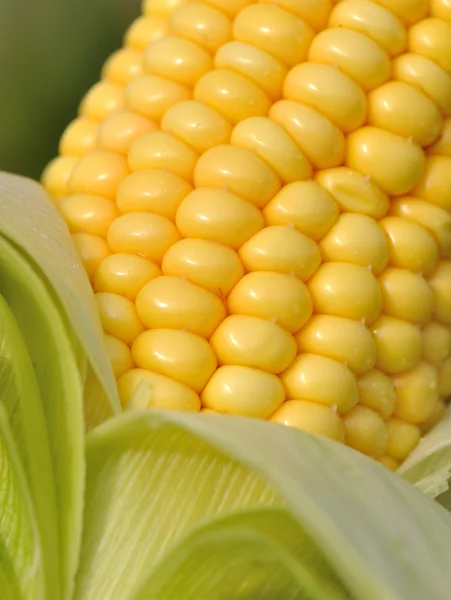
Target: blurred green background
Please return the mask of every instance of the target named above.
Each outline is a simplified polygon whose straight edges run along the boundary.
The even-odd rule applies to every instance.
[[[78,105],[86,91],[98,80],[103,63],[114,50],[121,47],[124,34],[128,26],[140,13],[141,0],[0,0],[0,169],[38,179],[48,161],[57,154],[58,141],[66,125],[75,117]]]

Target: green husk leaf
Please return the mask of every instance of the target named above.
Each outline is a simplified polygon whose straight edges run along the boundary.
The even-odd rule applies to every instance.
[[[111,600],[129,600],[131,591],[185,536],[214,519],[240,511],[262,508],[284,508],[316,546],[331,570],[340,575],[340,581],[350,596],[367,600],[448,600],[451,583],[449,564],[449,544],[451,537],[451,515],[412,486],[377,463],[337,443],[276,424],[254,419],[158,411],[126,413],[105,423],[89,434],[87,444],[87,485],[83,543],[75,596],[76,600],[107,598]]]
[[[91,288],[65,223],[41,187],[33,181],[20,177],[0,172],[0,234],[11,241],[26,255],[37,271],[43,274],[59,302],[61,311],[67,319],[68,325],[75,332],[88,359],[88,373],[91,368],[98,381],[94,408],[87,407],[86,412],[88,419],[94,414],[94,421],[88,420],[87,424],[89,428],[107,417],[119,413],[121,409],[113,373],[105,351],[100,321]],[[86,398],[93,399],[89,393]]]
[[[28,487],[24,471],[9,424],[9,417],[4,406],[0,403],[0,590],[2,600],[41,600],[45,597],[45,587],[41,565],[41,549],[39,532],[30,491]]]
[[[59,564],[57,516],[54,475],[46,424],[39,390],[32,363],[18,325],[4,298],[0,295],[0,404],[5,410],[30,489],[33,498],[42,546],[42,567],[46,575],[46,599],[57,598],[59,593]]]
[[[39,388],[46,420],[55,484],[59,541],[58,547],[61,575],[60,598],[70,598],[77,564],[81,533],[84,489],[84,451],[83,392],[85,370],[83,366],[86,360],[84,354],[72,330],[68,331],[60,310],[47,286],[22,254],[7,241],[0,236],[0,290],[17,320],[32,363]],[[55,564],[54,575],[58,581],[58,570]]]

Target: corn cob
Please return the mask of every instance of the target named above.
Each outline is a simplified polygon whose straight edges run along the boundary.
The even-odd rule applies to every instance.
[[[148,406],[193,411],[213,411],[267,419],[317,433],[345,443],[395,470],[443,414],[451,386],[451,8],[446,0],[306,0],[259,0],[148,0],[126,36],[124,48],[107,60],[100,81],[84,98],[78,116],[61,138],[60,155],[47,167],[42,180],[69,226],[96,294],[107,345],[124,407],[142,380],[152,387]]]

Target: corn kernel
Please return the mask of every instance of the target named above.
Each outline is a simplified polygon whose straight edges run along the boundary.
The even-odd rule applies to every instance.
[[[372,369],[358,378],[357,381],[359,397],[359,404],[379,413],[382,418],[386,420],[393,414],[396,403],[396,394],[393,382],[385,373],[377,369]]]
[[[451,22],[451,5],[449,0],[430,0],[430,11],[432,16],[441,19],[445,21]]]
[[[326,26],[328,16],[331,9],[331,4],[330,0],[304,0],[300,2],[297,0],[278,0],[277,5],[282,8],[294,14],[310,25],[315,31],[320,30]],[[259,0],[260,3],[267,3],[272,4],[274,0]]]
[[[187,331],[183,331],[167,329],[153,329],[141,333],[134,341],[132,347],[132,355],[135,362],[138,367],[169,377],[186,385],[199,394],[216,369],[217,361],[213,350],[205,339]]]
[[[378,459],[380,463],[390,470],[394,472],[399,468],[399,461],[389,456],[383,456]]]
[[[408,422],[416,424],[420,423],[426,420],[430,417],[439,398],[438,389],[438,380],[437,369],[433,366],[421,361],[418,365],[408,372],[398,375],[393,378],[396,392],[396,406],[394,415]]]
[[[231,292],[227,301],[228,309],[230,314],[239,314],[259,317],[272,320],[293,334],[297,331],[308,321],[312,313],[312,302],[307,286],[293,276],[272,272],[253,272],[245,275],[236,285]]]
[[[301,149],[308,159],[316,169],[325,169],[342,164],[345,154],[345,141],[344,136],[340,129],[317,111],[301,103],[289,100],[281,100],[272,105],[269,111],[270,118],[283,127]]]
[[[150,329],[184,329],[202,337],[209,338],[226,315],[226,311],[223,303],[219,297],[186,280],[170,276],[162,276],[154,279],[144,286],[136,298],[136,308],[139,316],[146,327]]]
[[[98,130],[98,144],[99,148],[120,154],[127,154],[133,142],[144,134],[149,133],[156,130],[156,124],[142,116],[129,111],[120,111],[109,116],[102,122]]]
[[[262,318],[243,315],[230,315],[222,322],[211,338],[210,343],[217,356],[220,365],[240,365],[254,367],[270,373],[278,374],[288,367],[296,356],[296,342],[292,335],[276,323]]]
[[[159,121],[168,109],[178,102],[190,99],[190,93],[187,88],[177,83],[167,79],[151,75],[143,75],[130,82],[125,89],[125,102],[128,108],[152,120]]]
[[[112,83],[124,86],[130,81],[143,73],[143,67],[142,62],[143,56],[141,52],[131,48],[123,48],[112,54],[105,64],[102,70],[102,78],[103,78]]]
[[[175,9],[184,4],[188,0],[143,0],[143,4],[142,9],[144,14],[153,17],[166,18],[170,16]]]
[[[285,387],[288,399],[304,399],[337,409],[339,414],[344,414],[356,405],[358,400],[358,391],[355,377],[345,365],[332,359],[318,355],[310,354],[302,354],[297,356],[290,366],[280,377]]]
[[[168,33],[167,20],[163,18],[159,18],[154,16],[150,17],[143,15],[134,21],[129,28],[124,39],[126,45],[137,50],[145,50],[149,44]]]
[[[154,213],[171,220],[175,220],[176,211],[182,201],[192,189],[191,185],[179,176],[167,171],[157,170],[142,170],[131,174],[123,180],[117,191],[116,201],[119,211],[123,213],[140,212]]]
[[[145,330],[138,316],[135,306],[132,301],[120,295],[111,293],[102,293],[95,294],[101,322],[105,332],[117,338],[127,344],[131,344],[136,337]]]
[[[72,235],[73,241],[89,278],[92,279],[99,265],[109,254],[109,249],[104,239],[87,233],[77,233]]]
[[[343,417],[347,445],[367,455],[374,457],[379,457],[383,455],[386,450],[388,442],[388,431],[385,423],[379,414],[367,407],[357,405]]]
[[[281,182],[275,173],[259,158],[249,150],[229,145],[220,145],[206,151],[198,160],[194,171],[194,183],[197,188],[208,187],[213,188],[226,189],[261,209],[266,205],[281,188]]]
[[[429,0],[376,0],[377,3],[384,6],[404,22],[409,25],[410,25],[422,19],[428,14],[429,6]]]
[[[377,321],[372,325],[371,330],[375,338],[377,350],[377,356],[376,367],[386,373],[393,374],[401,373],[410,369],[416,366],[420,360],[422,355],[422,340],[421,331],[417,325],[386,315],[381,315]]]
[[[344,443],[345,439],[345,434],[343,422],[335,410],[327,406],[302,400],[287,400],[281,406],[270,418],[270,420],[291,427],[295,427],[308,432],[324,436],[339,442]]]
[[[401,461],[405,459],[415,448],[419,443],[421,435],[421,431],[419,427],[413,424],[409,423],[397,418],[392,418],[387,421],[388,436],[387,455],[396,460]]]
[[[294,182],[285,186],[270,202],[262,212],[268,225],[285,225],[292,226],[300,232],[316,241],[320,240],[327,232],[338,218],[339,210],[331,195],[317,183],[313,181],[304,181],[300,182]]]
[[[408,33],[408,47],[409,51],[426,57],[433,61],[441,67],[449,74],[451,71],[451,51],[449,41],[451,34],[451,24],[436,18],[427,18],[417,23],[411,27]]]
[[[438,155],[451,157],[451,118],[446,118],[443,123],[443,127],[439,138],[436,143],[430,146],[426,150],[426,155]]]
[[[119,213],[114,202],[105,198],[98,196],[80,194],[69,196],[62,200],[59,205],[59,209],[71,232],[82,232],[103,237],[105,236],[111,223],[116,219]]]
[[[375,220],[363,214],[355,214],[349,213],[341,215],[336,223],[320,242],[319,246],[323,260],[333,262],[348,262],[362,266],[371,267],[372,272],[376,275],[380,274],[385,268],[389,259],[388,245],[383,230]]]
[[[73,121],[65,130],[60,140],[59,149],[60,154],[68,156],[82,156],[95,149],[97,142],[97,135],[99,126],[98,122],[89,119],[84,117],[79,117]]]
[[[108,116],[124,108],[124,90],[122,86],[105,81],[101,81],[93,86],[87,94],[81,104],[79,110],[79,115],[97,121],[101,121]]]
[[[440,397],[444,399],[449,399],[451,396],[451,357],[448,357],[438,368],[438,388]]]
[[[379,278],[379,283],[382,291],[384,312],[389,315],[418,324],[426,324],[431,320],[434,308],[434,297],[431,289],[427,282],[422,276],[405,269],[393,268],[387,268]]]
[[[422,329],[423,343],[423,359],[433,365],[438,366],[442,364],[451,353],[451,333],[449,328],[437,322],[431,321]]]
[[[406,31],[402,24],[395,15],[385,8],[374,3],[368,0],[345,0],[336,5],[333,10],[328,21],[328,27],[333,28],[342,27],[353,30],[366,35],[381,46],[391,57],[396,56],[405,50],[406,44]]]
[[[174,244],[167,250],[162,263],[162,270],[164,274],[179,277],[184,277],[203,288],[212,292],[223,298],[227,297],[231,290],[244,275],[244,269],[239,257],[232,249],[212,241],[197,239],[183,239]]]
[[[200,2],[194,2],[180,6],[172,13],[169,20],[169,29],[175,34],[190,41],[202,46],[210,52],[214,52],[230,40],[232,36],[232,25],[230,19],[218,10],[208,6]]]
[[[113,252],[120,253],[135,253],[149,259],[160,265],[164,255],[171,245],[179,240],[180,236],[174,224],[168,219],[159,215],[150,213],[127,213],[119,217],[113,222],[108,231],[107,241],[110,248]]]
[[[436,424],[438,424],[445,414],[446,410],[446,406],[443,401],[439,400],[436,404],[434,410],[428,419],[424,421],[419,425],[422,433],[424,434],[428,432],[434,428]]]
[[[281,405],[285,398],[285,391],[279,378],[272,374],[250,367],[238,365],[225,365],[216,370],[201,394],[202,405],[219,412],[259,418],[267,418]]]
[[[122,181],[129,173],[125,159],[120,155],[110,152],[98,150],[90,153],[80,158],[71,175],[69,181],[69,189],[71,194],[91,194],[101,196],[111,200],[115,199],[116,192],[118,187]]]
[[[107,355],[110,361],[114,374],[117,379],[127,372],[135,367],[132,357],[130,349],[124,342],[114,337],[104,333],[104,338]]]
[[[368,269],[351,263],[330,262],[323,264],[308,282],[308,287],[313,299],[314,312],[344,317],[360,321],[364,319],[365,323],[373,323],[380,313],[382,306],[382,296],[376,279]]]
[[[234,194],[225,190],[210,188],[199,188],[187,195],[178,208],[176,216],[176,224],[183,237],[199,238],[218,242],[233,249],[237,249],[264,226],[263,216],[257,208]]]
[[[311,62],[307,62],[298,65],[289,72],[284,83],[284,97],[290,100],[297,101],[317,110],[334,123],[344,132],[348,133],[363,125],[366,119],[366,98],[364,92],[351,78],[332,66]]]
[[[157,265],[143,257],[131,254],[119,254],[121,253],[108,256],[102,260],[95,273],[93,287],[96,292],[108,292],[121,295],[133,301],[135,300],[137,295],[144,285],[153,279],[161,275],[161,272]]]
[[[203,0],[203,3],[210,5],[224,13],[227,17],[233,18],[246,7],[253,3],[255,0]]]
[[[192,412],[199,412],[201,406],[199,397],[193,390],[177,381],[156,373],[143,369],[132,369],[120,377],[118,381],[118,389],[120,398],[123,408],[127,409],[130,401],[133,397],[134,393],[142,383],[147,387],[148,398],[146,407],[151,408]]]
[[[431,156],[426,159],[426,164],[421,178],[413,191],[413,195],[417,196],[448,211],[451,211],[451,158],[442,156]]]
[[[50,162],[45,169],[42,175],[42,185],[51,196],[63,197],[69,194],[69,182],[72,174],[79,161],[78,157],[74,156],[59,156]]]
[[[317,244],[312,240],[292,227],[282,226],[269,226],[258,232],[241,247],[238,253],[247,271],[275,271],[294,275],[303,281],[308,280],[321,264],[321,255]]]
[[[451,325],[451,263],[447,261],[439,263],[439,264],[437,269],[428,281],[433,291],[435,302],[435,317],[437,321],[449,326]]]

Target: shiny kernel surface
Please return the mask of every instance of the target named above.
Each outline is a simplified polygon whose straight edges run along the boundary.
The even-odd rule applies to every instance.
[[[111,293],[102,293],[95,294],[101,322],[105,332],[117,338],[127,344],[131,344],[136,337],[144,331],[144,327],[138,316],[135,306],[132,301],[120,295]]]
[[[370,332],[361,322],[341,317],[326,315],[313,315],[309,322],[295,335],[299,353],[306,353],[317,354],[331,358],[347,365],[355,374],[361,374],[370,370],[376,362],[376,345]]]
[[[336,441],[344,443],[345,437],[343,422],[337,412],[330,407],[313,402],[302,400],[287,400],[281,406],[270,418],[271,421],[327,437]]]
[[[135,339],[132,346],[132,356],[137,367],[149,370],[171,378],[184,384],[199,393],[203,388],[217,367],[217,361],[213,350],[205,339],[187,331],[164,329],[152,329],[144,332]]]
[[[312,313],[312,302],[309,291],[304,283],[289,274],[269,272],[254,272],[246,274],[237,284],[231,292],[227,301],[228,310],[230,314],[239,314],[259,317],[272,320],[291,333],[298,331],[308,320]]]
[[[81,158],[75,166],[70,177],[68,185],[71,194],[90,194],[102,196],[108,199],[114,200],[117,189],[120,184],[129,172],[126,161],[123,157],[115,153],[98,150],[90,153]]]
[[[308,280],[321,264],[321,255],[317,244],[307,236],[297,231],[294,227],[284,226],[268,226],[257,233],[240,248],[239,255],[247,271],[275,271],[294,275],[303,281]]]
[[[59,149],[60,154],[70,156],[82,156],[95,149],[97,142],[97,134],[99,126],[98,122],[92,120],[84,117],[79,117],[67,126],[60,140]]]
[[[96,292],[107,292],[119,294],[133,301],[135,300],[138,293],[150,280],[161,275],[161,271],[157,265],[144,257],[132,254],[122,254],[121,253],[108,255],[99,265],[95,273],[93,287]]]
[[[431,288],[425,279],[420,275],[405,269],[393,268],[387,268],[378,279],[382,291],[384,312],[389,315],[415,323],[422,325],[430,321],[432,317],[434,309],[434,296]]]
[[[376,367],[385,373],[392,374],[402,373],[411,369],[417,365],[421,358],[423,349],[421,331],[418,326],[403,320],[387,315],[381,315],[379,319],[370,327],[376,343],[377,353]]]
[[[105,237],[110,225],[119,215],[116,205],[113,201],[99,196],[79,194],[70,196],[62,200],[59,205],[59,209],[71,232],[82,232]]]
[[[401,461],[407,457],[419,443],[421,436],[421,431],[419,427],[415,425],[398,418],[392,418],[387,421],[388,437],[387,454],[392,458]]]
[[[300,2],[297,0],[278,0],[277,5],[282,8],[294,14],[310,25],[315,31],[322,29],[326,26],[327,18],[331,9],[331,0],[304,0]],[[273,4],[273,0],[259,0],[260,3],[264,3]]]
[[[289,399],[304,399],[334,408],[341,414],[346,413],[358,403],[358,392],[356,380],[351,371],[342,363],[321,355],[309,354],[302,354],[297,356],[288,369],[280,375]]]
[[[47,192],[52,196],[66,196],[69,192],[69,182],[72,174],[79,161],[79,158],[75,156],[59,156],[50,162],[45,169],[42,175],[42,183]]]
[[[219,145],[206,151],[198,160],[194,172],[194,183],[197,188],[225,188],[259,208],[263,208],[281,188],[281,181],[270,167],[250,150],[230,145]]]
[[[108,116],[124,108],[125,102],[124,91],[123,87],[117,84],[105,81],[101,81],[93,86],[85,97],[80,106],[79,115],[97,121],[101,121]]]
[[[451,118],[446,118],[443,122],[443,127],[439,138],[436,143],[430,146],[426,149],[426,153],[429,155],[451,156]]]
[[[107,355],[110,361],[114,374],[117,379],[127,372],[135,367],[130,349],[124,342],[114,337],[104,333],[104,339]]]
[[[431,0],[430,5],[430,10],[433,17],[439,18],[446,21],[451,22],[451,5],[449,0]]]
[[[129,111],[121,111],[111,115],[104,120],[100,126],[98,132],[98,144],[99,148],[125,155],[134,141],[144,134],[157,130],[156,124],[152,121],[142,116]]]
[[[277,374],[286,369],[296,356],[296,342],[292,335],[275,322],[262,318],[245,315],[230,315],[223,321],[210,339],[210,343],[218,359],[220,365],[242,365],[257,368],[267,372]]]
[[[343,417],[347,445],[367,455],[374,457],[380,457],[386,450],[388,442],[388,430],[381,416],[376,412],[367,407],[357,405]]]
[[[413,191],[413,195],[417,196],[448,211],[451,211],[451,158],[443,156],[429,156],[426,161],[425,168],[421,178]]]
[[[203,0],[204,3],[208,5],[216,8],[229,17],[232,18],[236,17],[238,13],[248,6],[254,2],[254,0]]]
[[[230,248],[213,241],[198,239],[186,238],[172,245],[165,254],[162,263],[162,270],[164,274],[184,278],[218,295],[222,298],[227,297],[231,290],[244,275],[244,269],[241,261],[236,252]]]
[[[85,233],[76,233],[71,236],[73,241],[84,266],[86,272],[89,278],[92,279],[98,267],[101,263],[110,253],[106,241],[100,237]]]
[[[303,103],[317,110],[340,128],[344,133],[348,133],[364,124],[366,117],[366,98],[362,89],[356,82],[333,66],[312,62],[305,62],[296,66],[290,71],[285,79],[283,92],[285,98]]]
[[[134,21],[129,28],[125,36],[125,44],[130,47],[141,51],[145,50],[150,43],[155,40],[160,38],[168,32],[167,20],[163,18],[154,16],[150,17],[143,15]]]
[[[437,368],[425,362],[421,362],[410,371],[398,375],[393,378],[396,392],[396,401],[395,416],[414,424],[420,423],[428,419],[432,414],[439,399],[438,380]]]
[[[445,360],[451,353],[451,333],[449,327],[434,321],[430,321],[422,330],[423,342],[423,359],[430,364],[437,366],[443,363]]]
[[[216,370],[201,394],[202,405],[221,413],[228,413],[245,416],[263,418],[268,418],[281,405],[285,398],[285,391],[279,378],[272,374],[250,367],[238,365],[225,365]]]
[[[436,270],[428,280],[429,284],[433,291],[435,303],[435,317],[437,321],[449,326],[451,325],[451,262],[447,261],[441,261]]]
[[[428,58],[445,70],[448,74],[451,73],[451,50],[449,42],[451,34],[451,23],[435,18],[427,18],[417,23],[411,27],[408,33],[408,48],[410,52],[413,52]]]
[[[429,0],[376,0],[378,4],[380,4],[384,6],[408,25],[410,25],[424,18],[428,14],[429,6]]]
[[[159,121],[167,110],[177,102],[190,99],[190,93],[188,88],[166,78],[153,75],[142,75],[129,83],[125,89],[125,102],[127,107],[133,111],[154,120]]]
[[[392,415],[396,405],[396,394],[394,384],[390,377],[383,372],[377,369],[373,369],[360,376],[357,380],[359,399],[359,404],[379,413],[382,418],[386,420]]]
[[[209,6],[201,2],[193,2],[181,6],[170,15],[169,22],[169,27],[172,33],[195,43],[209,51],[214,52],[231,39],[232,33],[232,24],[230,19],[219,10]]]
[[[385,268],[389,259],[388,245],[383,230],[375,220],[363,214],[355,213],[346,213],[341,215],[335,224],[319,243],[322,259],[329,262],[348,262],[366,267],[371,267],[372,273],[376,275],[381,273]]]
[[[135,77],[141,75],[143,72],[143,55],[140,51],[130,48],[123,48],[123,49],[116,51],[106,62],[102,70],[102,78],[119,85],[125,85]]]

